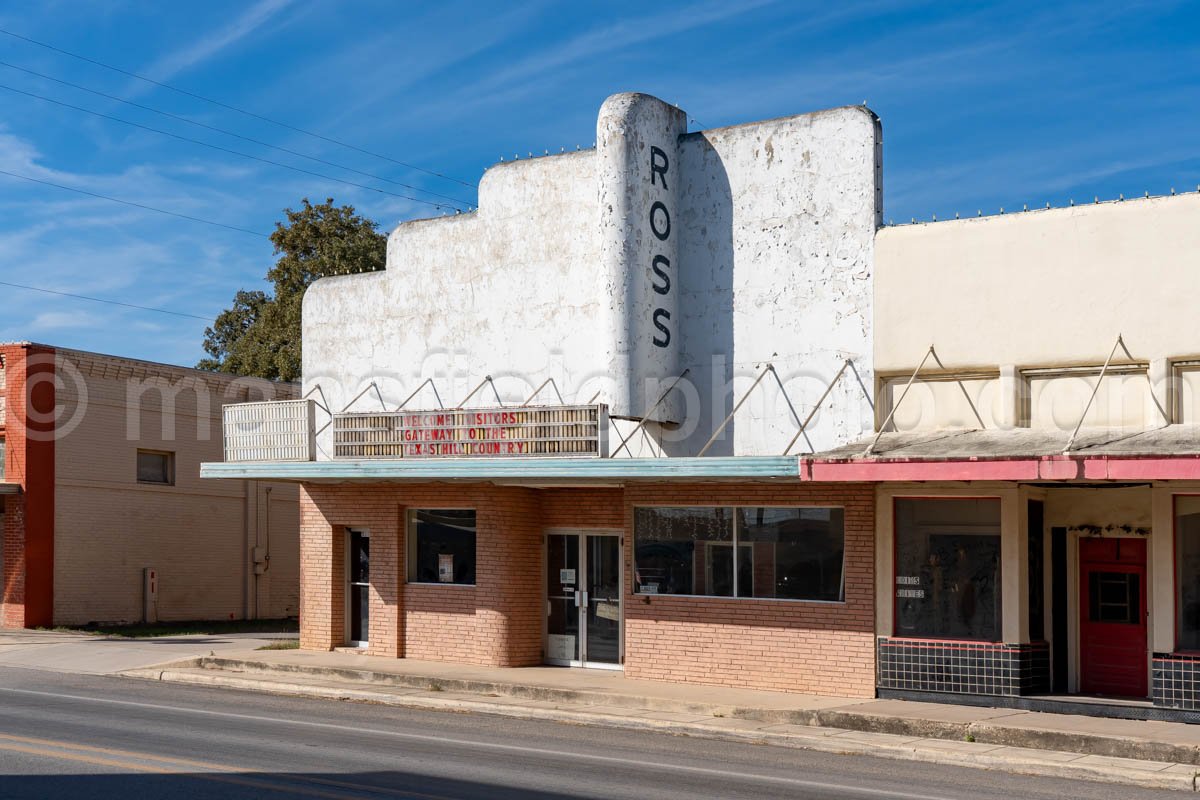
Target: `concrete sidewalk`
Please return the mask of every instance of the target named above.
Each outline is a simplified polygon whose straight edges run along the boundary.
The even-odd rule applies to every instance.
[[[745,740],[838,753],[852,753],[1190,791],[1197,790],[1200,773],[1200,726],[1151,721],[1107,719],[1071,715],[887,700],[833,698],[743,689],[635,681],[618,672],[541,667],[506,669],[407,660],[377,659],[346,652],[232,651],[123,673],[130,677],[418,708],[488,713],[612,727],[653,729],[680,735]]]
[[[0,666],[14,667],[72,673],[110,674],[172,661],[231,651],[243,652],[282,639],[296,639],[296,633],[246,633],[203,635],[187,635],[134,638],[100,635],[81,632],[1,628],[0,633]]]

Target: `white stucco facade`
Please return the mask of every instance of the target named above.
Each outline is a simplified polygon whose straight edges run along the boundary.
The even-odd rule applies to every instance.
[[[779,455],[845,362],[851,362],[792,452],[826,448],[854,439],[872,427],[872,268],[874,235],[880,219],[880,138],[878,120],[867,108],[853,107],[686,134],[684,112],[647,95],[625,94],[609,98],[598,113],[597,149],[495,165],[484,174],[475,213],[402,223],[390,236],[385,272],[323,279],[310,288],[304,300],[304,390],[319,387],[331,411],[338,411],[374,381],[387,408],[394,408],[427,381],[407,408],[455,407],[489,374],[494,380],[466,403],[474,406],[519,403],[551,377],[566,403],[606,402],[615,418],[615,441],[648,413],[653,442],[636,441],[628,454],[695,455],[768,362],[776,369],[761,382],[708,453],[715,455]],[[380,399],[370,390],[354,403],[354,409],[380,408]],[[649,415],[654,401],[686,370],[675,391]],[[549,386],[534,402],[559,402]],[[328,458],[328,430],[317,441]]]

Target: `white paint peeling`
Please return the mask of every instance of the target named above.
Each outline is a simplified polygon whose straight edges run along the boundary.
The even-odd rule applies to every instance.
[[[632,455],[694,455],[769,360],[780,379],[765,378],[709,453],[715,455],[779,454],[846,358],[854,363],[810,427],[808,442],[818,449],[844,444],[871,429],[872,244],[878,217],[878,125],[864,108],[847,108],[685,135],[684,112],[643,94],[611,97],[600,111],[596,149],[492,166],[481,181],[478,212],[406,223],[390,234],[386,272],[319,280],[304,301],[304,390],[319,384],[335,412],[373,381],[392,408],[432,376],[443,404],[456,405],[488,374],[505,404],[521,403],[545,378],[553,378],[567,403],[607,402],[614,416],[640,417],[684,367],[688,377],[654,417],[681,425],[649,424],[631,443]],[[437,407],[435,396],[427,386],[408,407]],[[614,446],[635,423],[618,421],[610,436]],[[470,404],[496,405],[491,387],[485,387]],[[379,407],[374,392],[367,392],[353,407]],[[671,330],[668,346],[654,345],[665,338],[656,321]],[[536,402],[558,401],[548,387]]]

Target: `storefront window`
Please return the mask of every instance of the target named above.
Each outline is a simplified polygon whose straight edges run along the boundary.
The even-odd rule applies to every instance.
[[[647,507],[635,509],[635,591],[642,593],[724,596],[733,596],[732,510],[724,508],[679,508]]]
[[[472,510],[410,510],[408,517],[408,582],[474,585],[476,573],[476,512]]]
[[[1175,517],[1177,612],[1178,619],[1177,650],[1200,651],[1200,496],[1175,496]]]
[[[635,508],[635,592],[646,593],[802,600],[839,601],[843,599],[844,514],[841,508],[744,507],[740,508]]]
[[[738,508],[737,540],[753,558],[748,583],[739,572],[739,595],[751,597],[835,601],[843,600],[844,512],[839,508],[773,508]]]
[[[939,498],[935,499],[897,499],[895,503],[895,634],[901,636],[996,641],[1001,639],[1000,534],[1000,500],[993,498]]]

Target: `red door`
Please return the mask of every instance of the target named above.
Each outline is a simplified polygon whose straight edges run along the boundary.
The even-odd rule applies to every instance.
[[[1080,599],[1081,687],[1082,693],[1145,698],[1148,694],[1146,582],[1146,542],[1142,539],[1120,538],[1089,538],[1080,540],[1081,595]]]

